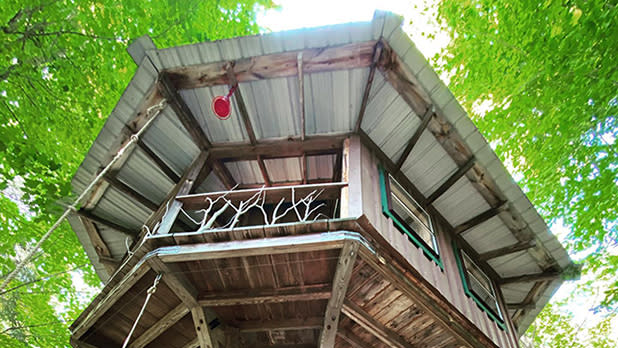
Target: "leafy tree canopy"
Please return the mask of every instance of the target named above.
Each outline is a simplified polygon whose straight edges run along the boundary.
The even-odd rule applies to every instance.
[[[618,134],[618,12],[615,1],[569,0],[565,1],[445,0],[438,5],[439,18],[452,39],[448,47],[433,59],[451,77],[450,86],[501,157],[521,178],[520,183],[531,200],[546,218],[555,225],[564,224],[570,230],[564,240],[572,255],[584,262],[584,274],[578,288],[579,296],[598,297],[593,310],[604,316],[603,322],[615,317],[618,306],[618,210],[618,146],[615,141]],[[556,312],[557,305],[548,307],[540,318],[565,319],[564,315]],[[561,331],[550,325],[536,325],[538,330],[546,329],[545,338]],[[575,346],[555,342],[551,346]],[[591,284],[603,284],[602,289]]]
[[[133,74],[136,67],[125,50],[131,40],[148,33],[159,47],[164,47],[256,33],[258,29],[255,19],[256,11],[272,5],[270,0],[237,1],[233,0],[163,0],[124,0],[73,1],[63,0],[3,0],[0,4],[0,192],[0,277],[6,276],[24,254],[25,250],[47,230],[63,208],[57,202],[70,195],[70,179]],[[98,281],[82,249],[66,222],[44,246],[33,262],[8,286],[14,290],[0,296],[0,347],[59,347],[68,345],[68,327],[92,294],[76,292],[73,282],[83,278],[87,284],[98,286]]]

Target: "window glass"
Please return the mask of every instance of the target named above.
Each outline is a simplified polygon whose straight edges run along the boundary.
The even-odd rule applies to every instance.
[[[408,226],[423,240],[425,244],[433,249],[437,254],[437,246],[431,223],[429,216],[409,194],[401,186],[393,177],[389,175],[390,196],[391,202],[391,208],[397,217]]]
[[[488,306],[490,310],[502,318],[502,316],[498,306],[495,294],[490,280],[486,275],[470,258],[463,250],[461,253],[468,282],[468,286],[470,289],[478,299]]]

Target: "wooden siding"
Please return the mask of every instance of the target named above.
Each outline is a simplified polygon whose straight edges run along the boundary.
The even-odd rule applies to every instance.
[[[369,222],[392,247],[403,256],[407,262],[444,296],[447,300],[493,341],[498,347],[518,347],[516,334],[507,322],[507,331],[501,329],[473,300],[465,295],[452,246],[452,241],[444,229],[443,224],[432,216],[433,221],[438,241],[440,255],[444,268],[443,270],[435,263],[423,254],[422,250],[410,242],[407,237],[394,226],[392,221],[382,214],[381,197],[378,166],[379,162],[367,147],[361,145],[360,141],[351,141],[350,153],[354,153],[360,149],[360,159],[351,159],[352,165],[361,165],[361,183],[362,191],[358,198],[362,199],[362,211]],[[350,188],[355,187],[354,183],[350,180]],[[355,201],[354,197],[350,197],[350,201]],[[505,321],[509,319],[505,313]]]

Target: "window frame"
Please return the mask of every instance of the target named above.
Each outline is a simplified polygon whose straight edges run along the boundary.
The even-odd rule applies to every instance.
[[[422,208],[399,182],[379,164],[378,169],[380,182],[382,210],[384,215],[392,220],[394,225],[401,233],[405,234],[412,243],[423,251],[423,254],[437,265],[443,270],[444,268],[440,255],[439,245],[436,231],[434,230],[431,215]],[[419,222],[427,227],[432,236],[433,247],[427,244],[413,228],[406,223],[404,219],[395,212],[392,207],[390,183],[390,177],[409,195],[409,198],[416,204],[418,209],[425,213],[429,222],[429,226],[425,225],[419,218]],[[415,219],[415,214],[411,212]]]
[[[495,288],[495,284],[470,256],[463,249],[459,248],[455,242],[453,242],[453,249],[458,269],[462,282],[465,294],[473,300],[481,310],[485,312],[489,318],[497,324],[500,329],[506,331],[506,326],[503,313],[502,312]],[[464,264],[462,253],[464,254],[482,275],[486,277],[491,287],[491,295],[496,305],[497,313],[470,287],[469,282],[468,271]]]

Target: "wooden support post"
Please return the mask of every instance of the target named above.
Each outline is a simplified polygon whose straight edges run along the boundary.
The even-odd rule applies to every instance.
[[[458,235],[483,223],[492,218],[496,216],[503,211],[508,207],[506,203],[502,203],[499,207],[491,208],[484,212],[472,218],[453,228],[453,232]]]
[[[174,196],[188,194],[194,186],[195,180],[205,164],[208,156],[208,152],[202,152],[191,165],[177,186],[179,186],[172,191],[176,191]],[[169,233],[180,212],[182,206],[182,202],[173,199],[168,206],[163,206],[166,212],[162,219],[161,223],[157,232],[159,234],[165,234]],[[167,203],[163,204],[167,205]]]
[[[429,122],[433,116],[435,112],[433,106],[429,106],[423,116],[421,122],[408,142],[403,152],[397,162],[396,165],[397,170],[400,170],[409,155],[420,138],[423,132],[426,128]]]
[[[334,347],[337,330],[341,311],[357,255],[359,246],[357,243],[347,242],[341,251],[336,271],[333,280],[332,296],[328,302],[326,309],[323,326],[320,336],[319,345],[320,348],[330,348]]]
[[[301,170],[302,182],[303,184],[307,184],[308,180],[307,163],[307,157],[305,153],[303,153],[301,157]]]
[[[143,348],[155,339],[169,328],[174,325],[187,314],[189,310],[184,303],[180,304],[166,314],[154,324],[148,328],[145,332],[131,343],[129,347],[132,348]]]
[[[304,101],[304,83],[303,60],[303,53],[301,50],[297,55],[298,84],[299,92],[299,108],[301,120],[301,141],[305,141],[306,131],[306,123]]]
[[[499,280],[499,284],[502,285],[514,283],[531,282],[547,281],[551,281],[562,278],[560,272],[550,271],[534,274],[529,274],[517,276],[502,278]]]
[[[181,97],[178,92],[178,91],[172,82],[168,73],[162,73],[159,75],[160,91],[181,122],[185,129],[189,134],[194,142],[202,151],[212,147],[211,144],[196,118],[193,114],[188,106]]]
[[[268,173],[266,169],[264,161],[262,157],[263,156],[258,155],[257,159],[261,174],[262,174],[263,179],[265,186],[269,187],[271,186],[271,182],[269,178]]]
[[[251,144],[255,145],[257,142],[256,136],[253,128],[251,122],[239,85],[234,72],[234,62],[228,62],[224,68],[226,70],[228,82],[228,86],[231,88],[236,88],[234,95],[238,107],[238,111],[244,124],[245,128]]]
[[[198,343],[199,341],[200,348],[215,348],[209,326],[204,311],[202,307],[197,306],[191,308],[191,312],[193,320],[197,335]]]
[[[479,255],[479,261],[485,261],[502,256],[511,254],[519,251],[526,250],[532,248],[536,246],[536,240],[532,240],[530,241],[520,242],[501,248],[493,250],[483,253]]]
[[[357,217],[363,215],[362,176],[361,150],[362,145],[358,136],[352,136],[344,141],[344,145],[342,163],[342,180],[350,185],[341,189],[341,218],[352,217]]]
[[[475,165],[476,161],[475,156],[472,156],[464,165],[460,167],[437,189],[422,203],[424,207],[431,204],[436,200],[442,195],[454,184],[463,176]]]
[[[159,156],[140,138],[137,143],[139,147],[156,165],[172,182],[176,183],[180,180],[180,176],[174,172],[174,170]]]
[[[373,318],[360,307],[354,303],[348,300],[346,300],[343,306],[342,310],[345,315],[390,347],[403,348],[415,348],[412,345],[404,341],[397,333],[386,327]]]
[[[382,54],[383,46],[382,42],[377,42],[374,47],[371,65],[367,81],[361,103],[357,119],[354,130],[357,133],[361,128],[364,115],[367,105],[369,97],[377,66]]]

